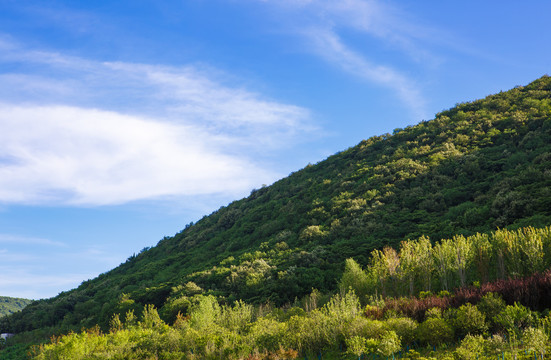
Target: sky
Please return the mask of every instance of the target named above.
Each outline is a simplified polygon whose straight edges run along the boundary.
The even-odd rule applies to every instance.
[[[52,297],[119,265],[134,253],[180,231],[186,225],[262,187],[370,137],[429,120],[442,110],[532,81],[551,72],[551,30],[548,24],[551,4],[548,0],[502,1],[268,0],[122,0],[118,1],[0,0],[0,295],[36,299]]]

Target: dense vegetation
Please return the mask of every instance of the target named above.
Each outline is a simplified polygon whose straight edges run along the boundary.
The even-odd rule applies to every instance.
[[[117,268],[54,298],[33,303],[23,311],[0,320],[0,332],[24,332],[39,329],[60,333],[99,326],[98,332],[88,336],[99,341],[116,341],[117,333],[100,335],[99,331],[108,332],[113,314],[123,317],[130,310],[143,320],[144,305],[153,304],[165,322],[172,324],[179,313],[192,315],[196,298],[216,297],[224,307],[240,299],[252,304],[286,305],[310,294],[313,288],[325,294],[335,290],[340,279],[341,286],[353,286],[364,305],[367,294],[392,295],[419,295],[421,291],[451,290],[458,286],[532,274],[549,267],[549,228],[491,232],[498,228],[517,229],[530,226],[541,228],[551,224],[551,78],[546,76],[528,85],[460,105],[436,115],[435,119],[366,140],[356,146],[294,173],[270,186],[253,191],[248,198],[236,201],[193,224],[174,236],[165,238],[156,246],[131,257]],[[414,261],[424,250],[432,261],[429,271]],[[341,278],[347,258],[347,271],[356,264],[357,279]],[[125,331],[142,331],[139,324],[130,322]],[[282,343],[283,349],[303,351],[294,345]],[[329,346],[350,346],[342,338]],[[257,346],[259,352],[278,350]],[[532,242],[534,236],[541,239],[541,244]],[[513,246],[514,241],[526,241]],[[176,324],[170,331],[178,331]]]
[[[14,298],[10,297],[0,296],[0,317],[8,315],[21,310],[25,307],[33,301],[31,300],[20,298]]]
[[[489,234],[479,234],[469,236],[457,235],[450,239],[443,239],[433,245],[428,238],[422,237],[414,241],[402,241],[399,250],[389,247],[373,251],[366,271],[361,270],[356,262],[350,258],[346,262],[345,271],[339,285],[343,291],[352,287],[358,295],[379,294],[396,297],[403,296],[412,296],[420,292],[441,291],[446,292],[454,288],[464,287],[469,284],[479,284],[498,279],[503,280],[525,277],[551,268],[551,227],[537,229],[531,227],[520,229],[516,231],[498,230]],[[551,294],[540,294],[541,300],[530,305],[541,310],[551,306]],[[534,290],[532,295],[538,295]]]
[[[173,326],[167,325],[153,306],[147,305],[138,320],[131,310],[125,316],[123,322],[118,314],[112,318],[109,331],[103,334],[98,327],[60,337],[54,337],[51,343],[34,348],[35,359],[238,359],[293,359],[298,358],[361,359],[362,355],[377,355],[383,358],[396,355],[409,359],[433,357],[453,359],[538,358],[544,359],[547,352],[551,350],[551,315],[533,311],[516,301],[509,305],[497,293],[487,292],[474,303],[466,302],[456,308],[444,305],[466,299],[464,292],[482,293],[480,289],[462,289],[462,295],[403,300],[438,305],[429,308],[418,321],[381,299],[373,300],[365,308],[353,291],[333,296],[322,305],[324,300],[316,290],[298,305],[284,310],[252,306],[237,300],[232,306],[220,305],[214,296],[196,295],[189,299],[191,303],[187,316],[178,315]],[[551,272],[537,276],[545,279],[547,292],[551,291]]]

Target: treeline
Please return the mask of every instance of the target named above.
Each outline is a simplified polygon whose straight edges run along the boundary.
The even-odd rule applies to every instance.
[[[544,316],[517,303],[508,306],[495,292],[484,295],[476,305],[468,303],[457,308],[431,308],[421,322],[397,312],[382,311],[383,302],[375,303],[362,307],[358,297],[352,292],[334,296],[321,307],[319,303],[319,293],[314,292],[304,300],[303,306],[284,309],[257,307],[238,301],[232,306],[220,306],[215,297],[198,295],[193,298],[193,304],[186,316],[179,314],[171,327],[165,323],[153,306],[146,306],[138,319],[130,310],[122,322],[118,314],[112,318],[109,332],[103,334],[98,327],[52,339],[51,343],[34,348],[34,360],[75,359],[294,359],[299,357],[306,359],[350,359],[370,355],[384,359],[395,355],[405,359],[443,358],[452,359],[467,359],[524,358],[544,358],[550,349],[551,315]]]
[[[551,266],[551,227],[538,228],[529,227],[516,230],[499,230],[486,234],[477,234],[470,236],[457,235],[450,239],[443,239],[433,245],[427,236],[414,240],[402,241],[398,250],[390,247],[372,251],[368,266],[363,271],[359,264],[352,259],[346,260],[345,270],[339,286],[344,290],[352,287],[361,298],[373,294],[380,294],[384,296],[412,296],[421,292],[448,292],[454,288],[463,287],[469,284],[479,284],[499,279],[506,279],[522,277],[543,271]]]

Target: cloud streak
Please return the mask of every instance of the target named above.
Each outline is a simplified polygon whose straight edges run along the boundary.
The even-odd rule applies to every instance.
[[[23,236],[8,234],[0,234],[0,244],[17,244],[19,245],[23,244],[28,245],[51,246],[58,247],[62,247],[67,246],[63,243],[59,242],[48,239],[36,237]]]
[[[373,64],[357,53],[346,46],[334,32],[321,29],[313,29],[303,32],[309,37],[316,52],[325,59],[349,73],[357,76],[367,81],[375,83],[389,88],[395,92],[399,98],[403,101],[416,117],[421,118],[425,115],[425,101],[415,84],[407,77],[389,66]]]
[[[198,66],[173,67],[115,62],[99,62],[43,51],[29,50],[4,40],[0,45],[2,52],[0,63],[17,63],[19,71],[0,73],[0,95],[4,102],[0,106],[0,202],[26,204],[103,205],[120,204],[136,200],[210,194],[241,194],[263,183],[270,183],[281,176],[261,166],[261,160],[250,155],[273,151],[292,144],[300,135],[314,131],[308,110],[294,105],[284,104],[265,98],[238,85],[226,85],[223,76],[211,76]]]
[[[302,37],[310,51],[341,70],[367,82],[388,88],[394,92],[417,120],[427,117],[426,102],[420,90],[420,86],[414,78],[399,70],[400,66],[387,63],[382,60],[376,60],[381,50],[393,49],[403,53],[402,59],[410,61],[419,66],[433,66],[441,61],[437,56],[429,51],[426,43],[434,42],[433,38],[441,38],[434,29],[420,26],[409,20],[405,13],[385,2],[370,0],[344,0],[340,1],[322,0],[308,0],[298,1],[284,0],[282,1],[264,1],[277,8],[285,10],[286,20],[286,24],[296,36]],[[366,48],[360,40],[352,41],[345,35],[351,31],[367,39],[375,40],[378,45],[376,49]]]

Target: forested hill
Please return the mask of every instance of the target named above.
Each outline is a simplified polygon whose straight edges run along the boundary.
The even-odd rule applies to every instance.
[[[99,324],[106,329],[113,313],[143,308],[142,304],[154,304],[167,319],[175,310],[186,312],[186,302],[177,303],[181,296],[204,292],[216,295],[222,300],[231,301],[239,298],[250,302],[284,304],[311,292],[312,288],[324,291],[333,291],[344,267],[344,259],[352,257],[362,264],[367,264],[372,250],[387,245],[396,246],[403,240],[428,236],[433,241],[459,234],[468,235],[508,227],[551,225],[551,77],[545,76],[528,85],[472,102],[460,104],[436,115],[435,119],[366,140],[315,165],[310,165],[267,187],[253,191],[248,198],[236,201],[193,224],[174,236],[161,240],[158,245],[132,257],[115,269],[55,298],[33,303],[22,312],[0,320],[0,331],[19,332],[47,326],[57,326],[64,330]]]
[[[33,301],[31,300],[20,298],[16,298],[0,296],[0,317],[8,315],[21,310],[25,307]]]

